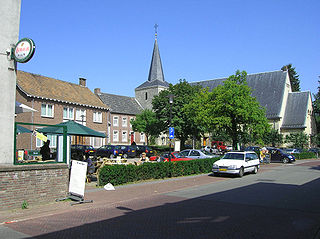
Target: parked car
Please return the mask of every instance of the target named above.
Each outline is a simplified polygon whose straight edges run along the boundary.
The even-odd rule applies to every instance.
[[[218,151],[218,153],[222,154],[226,152],[227,150],[227,146],[223,143],[225,142],[219,141],[213,141],[211,142],[212,148],[219,150]]]
[[[224,155],[221,159],[217,161],[213,164],[212,171],[215,176],[221,174],[232,174],[237,175],[241,177],[246,173],[251,172],[255,174],[257,173],[260,167],[260,163],[258,155],[253,151],[237,151],[233,152],[229,152]]]
[[[271,162],[275,162],[290,163],[295,161],[295,157],[291,154],[286,153],[284,150],[275,148],[271,148],[267,147],[267,149],[269,152],[270,156],[270,160]]]
[[[211,146],[204,146],[203,145],[202,150],[204,150],[210,153],[215,153],[213,154],[218,153],[218,149],[210,147]]]
[[[117,156],[119,156],[120,150],[120,146],[116,145],[104,145],[102,146],[96,150],[96,154],[95,152],[96,157],[102,157],[113,158]]]
[[[178,152],[171,152],[171,161],[184,161],[195,160],[192,158],[185,157]],[[160,162],[169,161],[169,157],[170,153],[169,152],[165,152],[158,156],[152,156],[150,157],[150,161],[156,161]]]
[[[290,148],[286,148],[282,150],[289,154],[297,153],[301,153],[302,151],[303,150],[292,148],[294,149]]]
[[[318,148],[311,148],[307,151],[312,152],[318,154],[320,151],[320,149]]]
[[[143,152],[147,154],[145,155],[150,158],[152,155],[153,157],[154,152],[153,151],[150,147],[143,145],[132,145],[133,149],[137,150],[136,151],[136,155],[137,157],[141,157],[141,155]]]
[[[180,154],[185,157],[196,159],[210,158],[217,157],[217,156],[204,150],[192,149],[188,149],[181,151]]]
[[[76,159],[83,160],[83,157],[85,154],[89,154],[89,156],[95,156],[96,149],[94,149],[94,147],[90,145],[71,145],[71,157],[72,159]]]
[[[249,146],[245,148],[244,151],[251,151],[258,152],[262,149],[258,146]]]
[[[119,155],[123,158],[133,158],[137,157],[137,152],[135,147],[130,145],[122,145],[120,146],[119,147]]]

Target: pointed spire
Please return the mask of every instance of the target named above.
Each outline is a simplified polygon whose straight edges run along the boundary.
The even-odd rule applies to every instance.
[[[155,40],[152,58],[150,67],[148,80],[149,82],[157,80],[165,82],[164,81],[164,75],[163,73],[161,60],[158,46],[157,39],[157,30],[158,26],[159,25],[155,24]]]

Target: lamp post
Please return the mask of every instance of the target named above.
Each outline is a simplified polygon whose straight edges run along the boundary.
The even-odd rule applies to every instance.
[[[169,97],[170,111],[169,123],[169,127],[173,126],[172,125],[171,120],[172,122],[172,107],[174,95],[173,94],[169,94],[168,97]],[[172,140],[170,136],[170,132],[169,135],[170,143],[169,147],[170,145],[169,152],[169,162],[171,162],[171,148]]]

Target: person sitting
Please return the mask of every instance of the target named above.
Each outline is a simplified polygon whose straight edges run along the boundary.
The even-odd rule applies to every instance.
[[[149,158],[147,157],[145,152],[144,151],[141,155],[141,159],[140,157],[139,161],[135,162],[136,165],[139,165],[145,163],[143,162],[148,162],[149,160]]]
[[[43,161],[50,160],[50,149],[49,144],[50,146],[50,140],[47,140],[40,149],[40,154],[42,155],[42,159]]]

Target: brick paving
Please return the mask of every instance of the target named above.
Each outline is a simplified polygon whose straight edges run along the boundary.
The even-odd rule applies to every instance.
[[[226,177],[213,177],[206,175],[199,175],[174,179],[160,180],[116,187],[116,191],[107,191],[101,188],[96,188],[94,182],[86,185],[85,199],[93,200],[93,203],[70,206],[70,202],[59,202],[33,207],[29,209],[4,212],[0,213],[0,222],[13,222],[1,224],[4,226],[36,238],[177,238],[312,238],[316,233],[315,228],[306,229],[310,224],[319,223],[319,214],[315,213],[292,210],[279,209],[270,211],[268,207],[232,204],[224,202],[213,201],[208,197],[202,197],[188,200],[178,196],[169,196],[165,194],[176,190],[210,184],[214,182],[233,179]],[[320,160],[297,161],[296,165],[311,167],[320,167]],[[296,227],[283,228],[287,220],[299,214],[299,219],[296,223]],[[261,165],[260,173],[266,171],[283,165],[281,164]],[[270,218],[278,218],[278,223],[270,222]],[[265,229],[272,227],[270,231]]]

